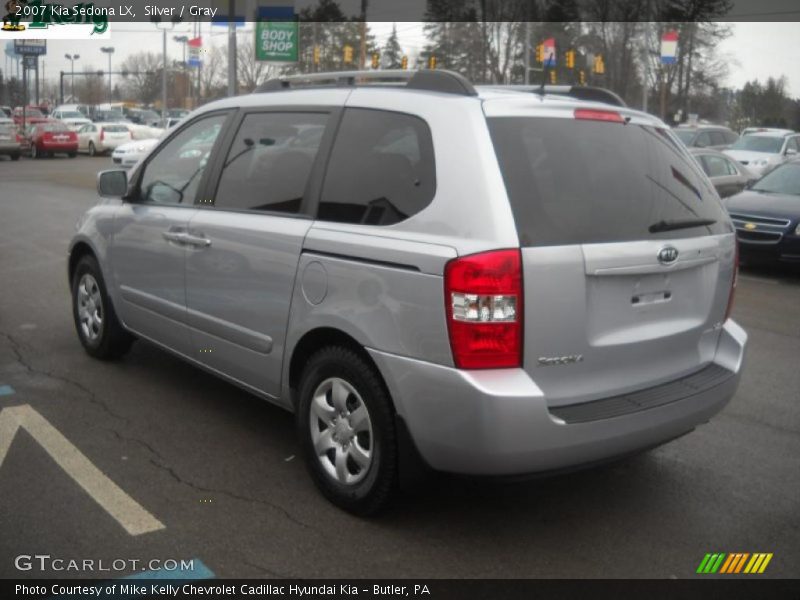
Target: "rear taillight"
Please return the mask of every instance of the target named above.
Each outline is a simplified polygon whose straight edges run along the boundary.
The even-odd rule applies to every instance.
[[[101,129],[99,137],[99,140],[102,141],[104,140],[104,131],[105,130]]]
[[[725,322],[731,315],[734,303],[735,292],[738,280],[739,260],[739,251],[738,240],[735,240],[735,244],[734,263],[733,268],[734,270],[730,288],[728,301],[724,319]]]
[[[523,304],[521,257],[519,249],[493,251],[457,258],[446,264],[444,281],[445,295],[445,306],[451,347],[456,367],[466,369],[512,368],[522,366],[522,326]]]
[[[605,110],[583,109],[576,109],[574,112],[574,118],[582,120],[591,120],[620,123],[625,123],[624,119],[618,112]]]

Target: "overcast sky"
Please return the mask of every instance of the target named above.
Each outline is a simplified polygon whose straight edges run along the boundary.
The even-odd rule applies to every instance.
[[[800,22],[739,22],[731,24],[733,35],[718,47],[718,54],[729,61],[729,72],[726,85],[736,88],[753,79],[766,80],[768,76],[778,77],[785,75],[788,79],[790,95],[800,98]],[[60,70],[68,71],[71,63],[63,57],[65,53],[79,54],[81,58],[75,64],[77,70],[89,65],[96,69],[107,69],[107,56],[99,51],[102,46],[114,46],[116,50],[113,58],[112,67],[129,54],[145,50],[161,52],[161,33],[149,22],[114,23],[109,40],[49,40],[44,68],[48,79],[55,78]],[[400,42],[405,52],[414,55],[424,46],[425,40],[420,23],[398,22],[397,26]],[[192,25],[183,23],[177,26],[168,36],[168,53],[170,60],[182,58],[182,46],[171,39],[173,35],[192,35]],[[225,45],[228,31],[223,27],[214,27],[205,22],[202,26],[202,36],[206,44]],[[393,24],[389,22],[371,22],[370,27],[380,43],[389,35]],[[251,23],[245,30],[239,32],[239,39],[248,42],[252,35]],[[9,64],[4,60],[0,65],[4,70]],[[381,19],[390,16],[381,14]]]

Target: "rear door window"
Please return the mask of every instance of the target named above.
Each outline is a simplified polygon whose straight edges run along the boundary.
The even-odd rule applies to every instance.
[[[369,109],[346,109],[333,148],[324,182],[318,214],[320,220],[385,226],[400,222],[418,213],[430,204],[435,192],[435,169],[431,134],[427,124],[421,119],[407,114]]]
[[[726,214],[713,188],[684,148],[667,130],[651,126],[613,123],[565,118],[496,117],[488,119],[491,136],[505,183],[521,244],[525,246],[545,246],[675,238],[730,232]],[[662,221],[692,220],[709,219],[716,221],[713,225],[650,233],[650,226]]]
[[[726,144],[726,140],[724,134],[720,131],[710,131],[711,141],[712,145],[717,146],[721,146]]]

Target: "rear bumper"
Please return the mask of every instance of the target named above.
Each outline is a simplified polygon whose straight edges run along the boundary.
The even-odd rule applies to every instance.
[[[385,378],[399,414],[405,420],[417,450],[430,467],[443,471],[475,475],[516,475],[572,468],[635,452],[675,438],[705,422],[722,409],[736,391],[743,363],[747,334],[735,322],[728,320],[723,327],[713,363],[730,372],[712,387],[675,401],[624,415],[570,424],[551,413],[542,392],[526,372],[520,369],[489,371],[465,371],[370,350],[372,356]]]
[[[78,142],[70,142],[58,143],[54,142],[52,143],[43,143],[39,145],[41,149],[46,152],[55,152],[62,153],[73,152],[77,152],[78,148]]]

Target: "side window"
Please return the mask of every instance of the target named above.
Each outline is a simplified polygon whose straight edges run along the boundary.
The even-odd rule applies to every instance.
[[[734,163],[734,162],[728,159],[723,159],[725,162],[727,167],[728,175],[739,175],[739,172]]]
[[[270,211],[295,214],[300,211],[302,201],[328,118],[327,114],[298,112],[294,113],[265,113],[249,114],[244,118],[224,163],[215,197],[214,206],[222,208],[259,211]]]
[[[392,225],[421,212],[433,199],[436,184],[433,145],[429,128],[423,120],[407,114],[367,109],[346,109],[332,152],[324,182],[319,209],[318,218],[327,221],[376,225]]]
[[[220,114],[200,119],[183,129],[155,154],[146,166],[140,184],[140,201],[151,202],[163,204],[192,204],[214,143],[218,136],[227,115]]]
[[[739,137],[735,132],[731,131],[727,131],[725,132],[726,142],[727,144],[731,144],[735,143],[738,139]]]
[[[699,133],[694,142],[694,146],[699,147],[708,147],[711,143],[709,132],[706,131]]]
[[[719,131],[712,131],[710,133],[712,145],[717,146],[722,146],[726,144],[725,136],[724,136],[723,132]]]
[[[729,175],[727,160],[720,157],[706,154],[702,156],[702,158],[704,165],[704,169],[709,177],[720,177]]]
[[[796,151],[800,151],[800,138],[796,137],[792,137],[789,141],[787,148],[792,149]]]

